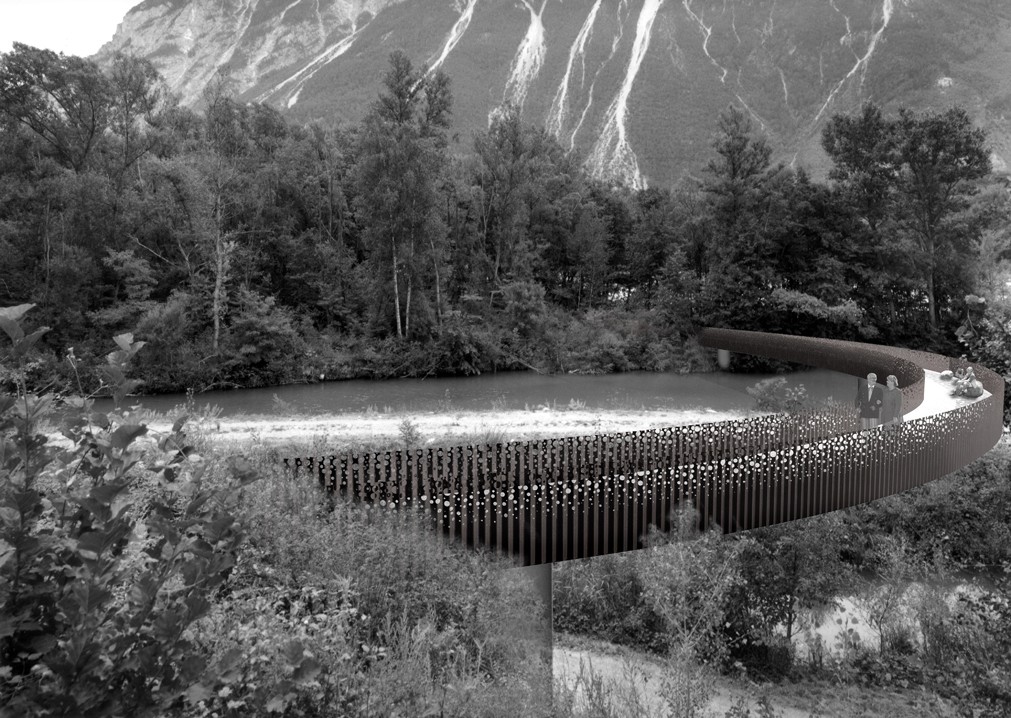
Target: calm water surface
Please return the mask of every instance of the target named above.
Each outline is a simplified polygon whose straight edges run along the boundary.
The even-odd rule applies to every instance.
[[[195,396],[198,407],[207,404],[219,407],[223,416],[242,414],[269,414],[282,409],[300,414],[353,413],[373,410],[403,412],[520,410],[547,405],[563,407],[578,403],[589,409],[676,409],[710,408],[716,411],[754,408],[754,400],[746,392],[746,388],[771,375],[713,373],[687,375],[639,372],[592,376],[570,375],[538,375],[534,373],[509,372],[471,377],[383,380],[353,380],[253,389],[209,392]],[[821,400],[830,396],[849,401],[856,390],[856,378],[838,373],[817,369],[785,375],[791,385],[803,384],[812,399]],[[184,393],[133,398],[147,408],[165,412],[186,402]]]

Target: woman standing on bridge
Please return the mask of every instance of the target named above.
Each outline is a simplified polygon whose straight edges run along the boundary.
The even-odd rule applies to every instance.
[[[883,400],[880,417],[881,424],[886,428],[893,428],[903,421],[901,408],[902,404],[902,393],[898,386],[897,376],[893,375],[889,375],[886,379],[886,388],[883,393]]]

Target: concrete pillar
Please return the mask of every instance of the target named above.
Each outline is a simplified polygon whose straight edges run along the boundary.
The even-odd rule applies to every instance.
[[[545,700],[547,705],[551,705],[553,694],[553,664],[552,660],[553,644],[553,612],[552,589],[552,563],[509,569],[518,572],[532,582],[544,606],[544,613],[542,617],[540,638],[542,643],[541,651],[547,667],[547,673],[544,677]]]
[[[552,623],[553,613],[552,590],[552,563],[521,567],[513,570],[519,572],[534,584],[536,590],[544,606],[544,614],[542,624],[544,628],[542,636],[545,650],[549,652],[553,649],[553,628]]]
[[[717,356],[718,364],[723,370],[728,369],[730,365],[730,351],[726,349],[717,349]]]

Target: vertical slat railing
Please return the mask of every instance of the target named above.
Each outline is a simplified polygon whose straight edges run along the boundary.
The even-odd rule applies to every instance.
[[[584,437],[475,446],[410,449],[388,452],[352,452],[326,457],[297,457],[284,462],[296,473],[310,474],[326,489],[354,501],[429,512],[449,537],[470,544],[484,544],[533,564],[635,549],[651,524],[667,529],[671,512],[690,501],[698,507],[703,525],[717,524],[725,531],[744,530],[793,520],[882,498],[952,472],[990,449],[1002,433],[1004,379],[980,366],[972,367],[989,395],[963,407],[902,424],[894,429],[855,433],[855,419],[839,407],[820,412],[755,417],[738,421]],[[936,369],[959,366],[961,362],[918,352],[827,340],[773,336],[766,353],[787,353],[795,339],[793,359],[816,364],[818,350],[858,375],[868,367],[909,378],[920,364]],[[762,335],[721,330],[704,341],[728,343],[732,350],[763,354]],[[920,380],[903,387],[905,412],[923,399],[922,370]]]

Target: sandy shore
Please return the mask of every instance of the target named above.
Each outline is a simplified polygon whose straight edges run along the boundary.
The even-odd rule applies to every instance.
[[[272,444],[313,443],[330,440],[338,444],[400,444],[406,431],[414,432],[422,444],[497,442],[561,436],[577,436],[632,431],[669,426],[712,422],[745,417],[756,412],[717,412],[711,409],[661,410],[572,410],[554,409],[465,412],[432,412],[356,413],[310,416],[227,417],[199,422],[200,429],[216,442],[231,443],[254,442]],[[151,427],[156,430],[168,429],[156,422]]]

